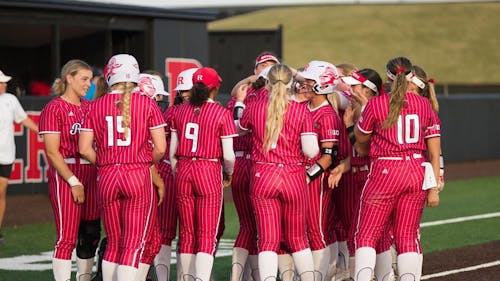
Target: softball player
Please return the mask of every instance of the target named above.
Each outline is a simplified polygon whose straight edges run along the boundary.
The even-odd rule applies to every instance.
[[[178,215],[174,179],[171,167],[168,153],[166,153],[163,159],[158,164],[158,170],[166,186],[164,203],[160,205],[158,211],[161,240],[161,248],[154,261],[158,280],[169,280],[170,271],[171,249],[172,242],[176,235]],[[176,107],[189,97],[192,86],[192,74],[199,68],[193,68],[182,71],[178,76],[176,88],[174,89],[177,93],[174,101],[174,105],[167,108],[163,115],[167,125],[171,124],[172,119],[175,114]],[[166,132],[167,147],[170,147],[170,129]],[[179,258],[177,264],[177,271],[181,271]]]
[[[303,280],[314,280],[312,255],[308,246],[306,224],[307,188],[305,169],[303,163],[304,156],[301,151],[309,158],[315,157],[319,150],[311,116],[304,104],[291,101],[290,90],[292,83],[292,71],[286,65],[276,64],[270,70],[268,74],[271,87],[269,98],[250,104],[244,112],[239,124],[242,130],[252,130],[252,157],[254,165],[250,194],[255,213],[258,233],[259,261],[260,280],[275,280],[278,267],[278,261],[277,252],[280,247],[281,233],[282,229],[285,242],[292,253],[297,270]]]
[[[311,114],[321,150],[321,154],[306,161],[307,174],[308,180],[309,206],[307,210],[307,232],[314,262],[314,267],[316,276],[315,280],[325,280],[331,259],[335,260],[338,253],[330,253],[329,246],[336,242],[336,238],[333,232],[327,233],[331,221],[330,217],[334,215],[332,197],[332,190],[327,186],[328,168],[336,162],[341,122],[339,117],[328,101],[326,94],[333,93],[339,78],[336,67],[328,62],[320,61],[310,61],[303,71],[297,74],[306,80],[300,84],[299,90],[309,99],[308,108]]]
[[[217,240],[217,235],[223,202],[223,175],[221,159],[223,161],[226,180],[224,185],[230,184],[233,171],[235,158],[233,148],[233,137],[237,136],[236,129],[230,112],[214,101],[222,80],[213,68],[204,67],[197,70],[193,75],[193,82],[192,95],[188,102],[179,105],[172,120],[170,158],[175,177],[175,184],[180,223],[180,236],[178,245],[184,278],[191,277],[205,281],[209,281],[213,263]]]
[[[102,218],[109,242],[102,262],[103,280],[135,280],[142,249],[147,240],[147,231],[152,220],[150,215],[156,204],[153,191],[150,167],[152,162],[158,162],[163,156],[166,146],[164,129],[165,123],[160,110],[154,101],[146,96],[132,93],[139,80],[139,69],[135,57],[125,54],[118,54],[110,59],[105,70],[105,78],[112,91],[92,103],[80,136],[80,152],[85,158],[99,167],[98,174],[99,198],[103,209]],[[97,152],[93,149],[94,139]],[[150,141],[154,144],[152,149]]]
[[[361,147],[360,151],[369,150],[372,163],[369,176],[361,196],[361,202],[355,239],[356,247],[355,280],[371,280],[376,258],[375,247],[389,221],[391,215],[393,215],[394,233],[398,256],[398,272],[401,280],[414,280],[419,274],[419,254],[421,250],[418,234],[418,227],[428,190],[423,190],[424,176],[424,169],[421,165],[424,160],[423,152],[428,151],[436,179],[439,173],[440,124],[428,100],[407,90],[413,75],[411,62],[407,58],[399,57],[389,61],[387,67],[391,72],[396,73],[390,94],[372,98],[368,103],[354,131],[357,141]]]
[[[249,194],[252,167],[251,152],[251,135],[247,134],[236,138],[234,145],[236,158],[232,184],[231,186],[234,204],[238,215],[240,227],[233,249],[231,281],[238,281],[243,280],[244,270],[248,258],[248,267],[251,271],[250,273],[255,281],[258,281],[257,238],[257,232],[254,213]],[[239,93],[229,101],[226,107],[233,112],[233,119],[239,120],[246,105],[268,95],[268,89],[265,87],[267,83],[267,74],[271,66],[269,66],[261,70],[262,67],[258,64],[267,64],[267,62],[274,62],[274,60],[267,60],[261,63],[258,57],[257,59],[254,73],[260,70],[260,73],[255,73],[259,76],[250,86],[246,85],[242,85],[238,90],[244,93]]]
[[[354,124],[358,120],[361,113],[361,107],[366,105],[369,99],[380,94],[382,86],[382,79],[376,71],[366,68],[354,73],[350,76],[343,77],[342,79],[346,84],[351,86],[352,100],[351,104],[345,109],[343,118],[348,133],[350,157],[350,170],[343,178],[343,183],[345,187],[341,202],[342,216],[339,216],[342,224],[346,231],[347,250],[345,258],[348,263],[348,256],[354,257],[355,252],[354,243],[354,234],[356,226],[356,215],[359,211],[359,203],[361,192],[369,174],[370,160],[369,156],[361,156],[355,151],[356,141],[354,134]],[[383,235],[382,240],[378,242],[376,247],[377,253],[377,260],[375,270],[375,275],[378,280],[386,280],[382,276],[392,273],[390,252],[385,251],[389,249],[392,242],[389,235]],[[354,266],[354,262],[346,264],[349,266]]]
[[[90,81],[92,74],[90,66],[81,60],[71,60],[62,67],[60,79],[55,82],[55,90],[60,96],[50,101],[41,112],[39,123],[39,134],[43,136],[47,158],[51,161],[48,173],[49,187],[49,194],[56,224],[57,239],[53,256],[53,271],[55,280],[65,281],[70,279],[71,271],[71,255],[77,241],[76,247],[77,253],[77,280],[90,280],[95,253],[100,237],[100,210],[97,203],[96,168],[80,156],[78,149],[78,140],[79,130],[84,120],[84,115],[88,110],[90,102],[82,98],[90,86]]]

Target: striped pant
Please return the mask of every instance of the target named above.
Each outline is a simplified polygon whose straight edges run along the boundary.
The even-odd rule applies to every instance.
[[[407,252],[422,252],[418,235],[419,225],[425,202],[427,191],[421,190],[424,177],[424,169],[421,165],[423,159],[397,160],[389,160],[377,159],[372,162],[371,171],[362,193],[356,233],[355,234],[356,249],[363,247],[376,248],[377,243],[390,223],[391,216],[393,217],[394,233],[397,250],[399,254]]]
[[[103,207],[103,222],[108,238],[108,245],[104,256],[104,260],[122,265],[137,267],[142,253],[142,249],[147,241],[147,231],[151,229],[150,225],[154,220],[150,217],[152,209],[156,207],[149,165],[143,164],[122,164],[104,166],[99,168],[99,197]]]
[[[254,166],[252,182],[250,194],[256,218],[258,237],[258,246],[259,252],[266,251],[271,251],[278,252],[283,231],[284,242],[291,252],[296,252],[309,248],[306,230],[307,186],[304,166],[294,165],[261,164],[256,163]]]
[[[57,238],[53,258],[69,260],[78,238],[78,231],[81,220],[97,220],[100,216],[100,208],[98,202],[96,177],[97,173],[95,166],[88,164],[68,164],[68,166],[77,178],[81,181],[85,188],[85,202],[80,205],[74,202],[69,184],[62,178],[52,166],[48,169],[48,178],[49,196],[55,220]]]

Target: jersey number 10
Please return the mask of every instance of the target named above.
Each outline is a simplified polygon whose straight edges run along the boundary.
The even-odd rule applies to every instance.
[[[404,123],[402,117],[403,116],[399,115],[397,123],[397,138],[399,144],[408,144],[417,143],[419,140],[420,125],[419,124],[419,116],[415,114],[409,114],[404,116]]]
[[[116,145],[115,142],[114,136],[115,130],[115,126],[116,128],[116,132],[120,133],[124,133],[126,129],[122,126],[123,116],[116,116],[116,123],[113,122],[114,120],[113,116],[106,116],[105,119],[107,123],[108,131],[107,129],[108,142],[108,146],[129,146],[131,143],[131,131],[129,130],[128,136],[124,139],[116,139]]]

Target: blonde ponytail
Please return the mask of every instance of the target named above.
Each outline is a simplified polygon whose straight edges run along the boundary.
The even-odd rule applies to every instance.
[[[269,101],[266,119],[266,125],[265,129],[263,147],[265,151],[269,151],[277,142],[282,129],[284,120],[283,119],[287,108],[290,101],[289,96],[289,89],[287,85],[289,85],[292,79],[292,71],[286,65],[280,64],[275,64],[269,71],[268,75],[271,86],[271,90],[269,96]]]

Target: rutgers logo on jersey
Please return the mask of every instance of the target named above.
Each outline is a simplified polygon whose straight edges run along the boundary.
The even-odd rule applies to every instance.
[[[71,135],[75,135],[78,134],[81,127],[81,123],[74,123],[71,128],[70,133]]]

